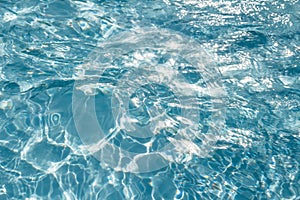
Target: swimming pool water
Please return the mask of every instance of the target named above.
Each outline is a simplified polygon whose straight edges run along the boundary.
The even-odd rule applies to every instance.
[[[44,0],[0,1],[0,199],[211,199],[300,199],[300,193],[300,52],[300,5],[298,0],[274,1],[253,0],[241,1],[218,1],[168,0],[148,1]]]

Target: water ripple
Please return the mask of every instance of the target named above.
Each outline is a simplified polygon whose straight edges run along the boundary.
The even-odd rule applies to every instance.
[[[136,172],[148,172],[155,171],[166,166],[169,160],[189,160],[186,157],[189,153],[204,156],[220,134],[223,121],[224,109],[222,102],[222,97],[225,93],[219,84],[217,74],[214,70],[213,66],[206,54],[196,42],[175,33],[163,29],[146,28],[134,30],[130,33],[121,33],[106,43],[102,43],[99,50],[91,54],[91,58],[96,57],[92,61],[79,67],[78,71],[82,73],[75,84],[73,98],[73,113],[77,129],[83,141],[99,160],[118,170]],[[107,105],[106,100],[96,102],[94,96],[99,92],[112,94],[101,98],[111,99],[111,103],[105,112],[110,114],[101,117],[115,119],[115,125],[107,131],[103,131],[102,124],[97,122],[95,105]],[[165,143],[158,151],[152,151],[157,139],[156,135],[165,135],[163,139]],[[148,138],[144,144],[137,145],[133,142],[125,141],[124,137],[133,137],[133,140]],[[122,139],[118,139],[118,145],[108,143],[120,134],[125,135]],[[210,115],[200,119],[199,105]],[[112,81],[113,85],[105,78],[112,75],[120,80]],[[117,152],[109,157],[103,156],[109,151]],[[176,150],[179,157],[172,155],[172,149]],[[198,140],[199,144],[193,143],[194,138]],[[112,70],[118,73],[106,73]],[[207,98],[207,102],[199,100]],[[147,161],[147,165],[142,163]]]
[[[299,179],[300,142],[299,137],[300,120],[299,37],[299,0],[279,1],[250,0],[244,1],[205,1],[183,0],[139,1],[135,0],[123,1],[38,1],[13,1],[1,0],[0,8],[0,199],[193,199],[297,199],[300,194]],[[98,69],[87,74],[77,68],[97,58],[89,55],[99,51],[99,44],[109,44],[117,34],[152,26],[157,30],[167,30],[192,38],[208,53],[210,60],[214,61],[214,69],[220,72],[219,82],[226,94],[221,105],[226,105],[222,134],[209,145],[209,152],[204,156],[197,153],[203,141],[195,136],[195,131],[174,140],[174,134],[184,125],[189,124],[188,117],[182,117],[182,111],[197,107],[200,118],[212,123],[214,119],[211,104],[214,98],[191,98],[191,103],[182,101],[179,94],[192,92],[199,89],[184,90],[185,86],[196,84],[204,88],[206,76],[202,76],[183,59],[177,70],[156,69],[151,71],[149,66],[153,66],[150,55],[160,53],[142,49],[120,57],[101,74]],[[105,106],[96,106],[97,119],[105,133],[111,133],[109,144],[116,146],[102,162],[95,158],[82,142],[72,116],[72,97],[74,84],[79,81],[80,75],[102,80],[85,88],[95,95],[95,102],[106,102]],[[125,164],[118,168],[108,163],[110,155],[114,155],[112,161],[116,161],[116,150],[123,149],[137,153],[148,151],[162,151],[165,143],[174,144],[181,153],[171,152],[165,167],[154,172],[136,173],[124,169]],[[115,119],[126,130],[132,130],[141,124],[150,126],[148,134],[157,127],[148,125],[153,123],[167,128],[160,134],[156,134],[153,140],[137,137],[134,131],[114,133]],[[170,58],[161,51],[159,62],[167,65],[171,63]],[[128,106],[111,107],[111,99],[105,98],[112,94],[117,105],[128,102]],[[152,118],[164,110],[163,123]],[[139,77],[135,67],[139,62],[142,68],[143,77]],[[187,146],[192,146],[196,153],[182,153]],[[211,127],[200,123],[199,128],[203,133]],[[176,72],[181,82],[177,83],[170,72]],[[127,63],[133,64],[122,71],[119,67]],[[127,115],[122,115],[119,108],[128,109]],[[156,45],[177,44],[177,40]],[[165,84],[150,85],[154,81]]]

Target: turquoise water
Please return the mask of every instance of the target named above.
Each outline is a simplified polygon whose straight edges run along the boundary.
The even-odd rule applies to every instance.
[[[0,199],[158,199],[300,199],[300,65],[300,5],[298,0],[282,1],[193,1],[188,0],[168,1],[37,1],[33,0],[15,1],[0,1]]]

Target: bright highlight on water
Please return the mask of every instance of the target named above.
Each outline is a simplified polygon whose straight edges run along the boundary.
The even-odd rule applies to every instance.
[[[0,0],[0,200],[42,200],[46,199],[79,200],[234,200],[298,200],[300,195],[300,47],[300,0],[269,1],[261,0],[234,1],[230,0],[157,0],[153,1],[135,0],[116,1],[112,0]]]
[[[73,93],[73,111],[76,127],[87,150],[100,160],[102,165],[111,167],[118,171],[141,173],[156,171],[166,166],[171,162],[187,162],[193,154],[201,157],[207,156],[222,133],[224,122],[225,106],[223,100],[225,93],[219,80],[219,74],[209,56],[197,41],[171,30],[154,28],[142,28],[134,30],[123,32],[100,44],[98,49],[90,54],[90,62],[79,66]],[[98,113],[100,118],[112,118],[112,126],[103,129],[104,124],[97,120],[97,106],[109,105],[109,109],[102,113]],[[98,95],[103,96],[98,103],[94,98]]]

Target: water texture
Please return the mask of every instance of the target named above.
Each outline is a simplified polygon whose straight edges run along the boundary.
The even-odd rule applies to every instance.
[[[211,199],[299,199],[300,195],[300,37],[300,4],[298,0],[282,1],[175,1],[37,1],[33,0],[15,1],[0,1],[0,199]]]

